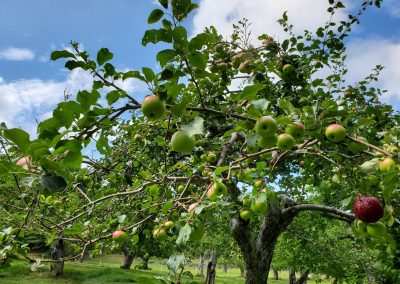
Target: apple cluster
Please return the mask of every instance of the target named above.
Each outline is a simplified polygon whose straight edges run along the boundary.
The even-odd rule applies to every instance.
[[[284,151],[292,149],[294,147],[296,139],[300,139],[304,135],[305,131],[305,127],[301,122],[297,121],[291,123],[286,126],[284,134],[277,135],[278,125],[275,119],[271,116],[263,116],[257,120],[255,127],[255,131],[259,136],[258,145],[263,148],[269,148],[277,146],[280,150]]]

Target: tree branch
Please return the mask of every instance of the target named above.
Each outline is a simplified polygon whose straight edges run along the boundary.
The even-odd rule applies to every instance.
[[[283,210],[283,214],[291,214],[296,215],[301,212],[304,211],[317,211],[332,214],[346,219],[350,222],[354,220],[355,220],[355,215],[339,209],[337,208],[323,205],[315,204],[300,204],[288,208]]]

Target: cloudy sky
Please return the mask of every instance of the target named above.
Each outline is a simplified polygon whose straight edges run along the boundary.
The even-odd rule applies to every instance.
[[[160,47],[150,45],[145,48],[141,46],[141,37],[147,28],[147,16],[157,5],[155,0],[117,0],[113,1],[101,0],[73,0],[65,1],[43,0],[1,0],[0,16],[0,122],[6,122],[9,127],[22,127],[34,134],[37,120],[41,120],[51,115],[51,110],[63,97],[64,90],[68,89],[72,93],[90,86],[90,75],[78,70],[71,73],[64,70],[62,61],[52,62],[48,60],[52,50],[65,48],[71,40],[79,42],[93,55],[102,47],[108,47],[114,54],[113,64],[120,69],[148,67],[157,68],[154,56]],[[200,7],[186,23],[191,35],[198,32],[206,26],[215,25],[222,34],[230,35],[232,23],[247,17],[250,21],[254,35],[265,33],[282,40],[285,36],[276,21],[284,11],[288,11],[289,19],[299,32],[305,29],[312,30],[325,22],[328,18],[326,10],[328,0],[198,0]],[[361,23],[347,41],[348,50],[349,84],[368,75],[368,71],[378,64],[385,66],[379,86],[388,90],[388,94],[382,99],[400,109],[400,0],[384,0],[382,9],[371,8],[362,18]],[[146,89],[132,81],[125,88],[140,100],[146,93]],[[356,1],[346,1],[347,8],[337,15],[338,19],[344,18],[347,12],[354,12]]]

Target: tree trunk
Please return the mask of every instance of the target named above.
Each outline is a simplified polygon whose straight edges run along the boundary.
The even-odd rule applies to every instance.
[[[279,275],[278,270],[274,269],[273,268],[274,280],[279,280]]]
[[[300,277],[295,283],[298,284],[307,284],[307,282],[308,276],[310,272],[311,271],[307,270],[303,272]]]
[[[122,248],[122,249],[124,253],[124,260],[120,268],[125,269],[130,269],[134,259],[134,254],[131,252],[126,248]]]
[[[142,258],[142,261],[141,266],[140,264],[142,270],[150,270],[148,266],[149,258],[150,260],[150,256],[147,252]]]
[[[338,284],[338,279],[334,279],[333,284]]]
[[[205,284],[215,284],[216,271],[216,267],[217,259],[215,248],[214,250],[212,250],[209,261],[207,267],[207,274]]]
[[[228,272],[228,264],[223,264],[222,269],[223,267],[223,272],[226,273]]]
[[[295,270],[292,268],[291,267],[289,274],[289,284],[296,284],[296,277]]]
[[[240,267],[240,277],[245,277],[245,271],[244,267]]]
[[[52,263],[50,267],[51,272],[56,276],[61,276],[63,273],[64,263],[63,259],[64,253],[64,249],[65,247],[63,239],[60,238],[55,241],[55,247],[52,249],[51,254],[51,259],[57,261],[57,262]]]
[[[204,264],[205,254],[201,254],[200,256],[198,265],[196,269],[196,276],[204,276]]]
[[[246,270],[246,284],[264,284],[268,283],[268,275],[272,260],[276,242],[279,236],[287,227],[292,221],[295,215],[290,213],[284,215],[278,201],[269,202],[269,209],[265,216],[260,229],[257,235],[253,234],[250,229],[248,222],[243,220],[236,215],[231,217],[231,228],[233,235],[241,250],[245,262]]]

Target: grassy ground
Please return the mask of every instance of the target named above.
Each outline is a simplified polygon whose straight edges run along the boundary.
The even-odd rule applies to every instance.
[[[151,271],[129,270],[124,270],[119,268],[122,261],[122,256],[108,255],[89,260],[82,263],[76,262],[70,262],[66,263],[63,277],[56,279],[52,277],[48,271],[48,266],[42,267],[36,272],[30,272],[30,264],[23,262],[14,262],[11,266],[6,269],[0,269],[0,283],[5,284],[11,284],[15,283],[22,284],[74,284],[83,283],[87,284],[91,283],[95,284],[110,283],[127,283],[153,284],[162,283],[153,276],[165,275],[168,270],[166,266],[157,261],[150,263]],[[217,278],[216,283],[221,284],[244,284],[244,279],[240,277],[240,273],[239,269],[229,269],[228,273],[224,273],[219,267],[217,270]],[[274,284],[279,284],[288,283],[287,277],[287,273],[281,273],[282,280],[270,280],[269,283]],[[204,283],[204,279],[196,277],[197,283]],[[195,267],[190,267],[187,269],[194,273]],[[314,284],[315,282],[309,280],[309,284]],[[135,261],[132,268],[139,262]],[[321,282],[326,284],[332,282]]]

